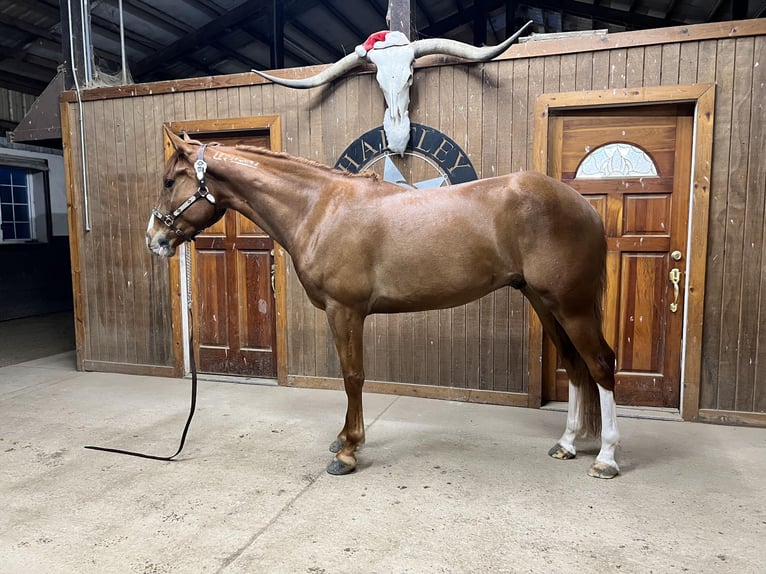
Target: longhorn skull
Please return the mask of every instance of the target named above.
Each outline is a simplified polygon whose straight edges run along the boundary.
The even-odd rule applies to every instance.
[[[275,83],[289,87],[303,89],[315,87],[331,82],[356,67],[368,62],[375,64],[377,69],[376,78],[384,95],[387,107],[384,117],[384,128],[389,149],[395,153],[403,155],[410,137],[409,104],[409,89],[413,81],[413,66],[415,58],[433,54],[439,54],[458,57],[475,62],[484,62],[492,59],[506,50],[532,22],[530,21],[513,35],[497,46],[479,47],[448,39],[426,39],[410,42],[403,33],[396,31],[379,32],[372,35],[351,53],[316,75],[302,79],[288,79],[253,70],[258,74]]]

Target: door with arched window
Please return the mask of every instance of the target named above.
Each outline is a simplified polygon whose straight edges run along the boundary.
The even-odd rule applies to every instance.
[[[549,118],[548,151],[548,173],[573,187],[587,198],[604,220],[608,243],[607,268],[607,288],[604,300],[604,335],[617,353],[616,400],[623,405],[679,408],[680,395],[681,343],[684,304],[683,297],[686,268],[693,109],[685,104],[612,109],[567,111]],[[553,345],[546,341],[543,368],[543,400],[567,400],[567,377],[560,365]]]

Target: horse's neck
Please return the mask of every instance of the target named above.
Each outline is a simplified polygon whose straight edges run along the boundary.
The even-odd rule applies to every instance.
[[[318,200],[325,194],[332,191],[334,183],[344,177],[321,166],[308,163],[286,156],[280,156],[252,151],[234,150],[219,150],[213,157],[225,165],[222,171],[224,181],[229,184],[229,206],[253,221],[291,253],[299,243],[301,232],[306,222],[313,219],[312,214],[322,202]]]

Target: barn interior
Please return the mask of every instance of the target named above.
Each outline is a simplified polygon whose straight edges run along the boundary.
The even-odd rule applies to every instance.
[[[63,107],[74,117],[80,91],[135,89],[145,95],[156,85],[186,86],[189,106],[196,101],[188,81],[220,89],[234,76],[245,93],[241,78],[252,70],[299,69],[290,73],[308,75],[348,55],[372,33],[398,26],[414,39],[448,38],[479,46],[498,44],[529,20],[538,39],[589,37],[718,23],[755,21],[766,16],[763,0],[526,0],[392,0],[392,25],[387,0],[0,0],[0,137],[0,166],[29,170],[44,186],[37,204],[45,206],[36,238],[14,237],[5,221],[0,246],[0,391],[3,469],[0,570],[15,572],[353,572],[758,572],[763,564],[765,429],[723,425],[681,424],[680,408],[620,409],[622,476],[611,482],[590,480],[585,469],[598,451],[597,441],[585,442],[574,461],[557,461],[545,455],[566,423],[563,402],[539,410],[460,402],[473,395],[442,390],[442,401],[392,394],[366,394],[369,439],[354,477],[330,477],[323,469],[346,400],[340,392],[278,386],[274,380],[208,376],[201,382],[200,409],[186,450],[177,463],[158,463],[81,449],[89,443],[161,454],[173,448],[186,414],[189,382],[167,365],[145,367],[164,377],[114,371],[76,357],[73,268],[64,174]],[[760,320],[758,295],[748,296],[746,280],[737,299],[721,298],[716,354],[703,357],[702,370],[709,380],[750,376],[751,395],[701,389],[716,397],[706,411],[710,422],[763,426],[758,377],[748,372],[747,356],[728,352],[728,340],[757,348],[757,325],[738,331],[727,312]],[[757,107],[756,84],[730,98],[743,110]],[[720,41],[718,68],[727,68],[723,53],[738,40],[706,39],[708,45]],[[749,208],[743,244],[763,222]],[[731,197],[734,203],[756,196],[760,173],[753,169],[753,190]],[[733,275],[708,264],[714,277],[724,286]],[[733,128],[732,142],[747,135]],[[710,220],[726,220],[724,209]]]

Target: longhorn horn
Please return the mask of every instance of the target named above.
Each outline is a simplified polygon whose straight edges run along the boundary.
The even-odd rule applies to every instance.
[[[506,50],[524,31],[534,21],[530,20],[512,36],[497,46],[479,47],[453,40],[438,38],[418,40],[412,43],[415,53],[416,58],[423,56],[435,54],[454,56],[473,61],[487,61],[494,58]]]
[[[280,85],[293,88],[304,89],[316,87],[330,82],[336,79],[352,69],[365,63],[365,59],[360,57],[355,53],[350,53],[327,68],[315,75],[307,78],[295,79],[291,79],[274,76],[257,70],[251,70],[268,80]]]

